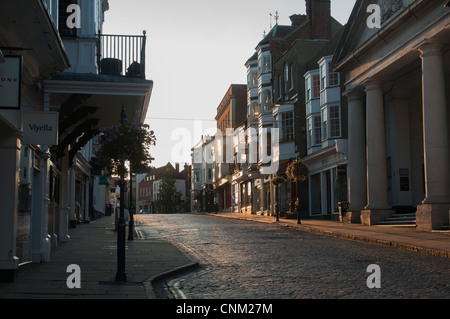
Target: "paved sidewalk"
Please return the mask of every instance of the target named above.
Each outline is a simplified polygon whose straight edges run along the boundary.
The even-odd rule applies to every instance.
[[[115,278],[117,267],[117,233],[115,229],[113,216],[106,216],[87,224],[82,224],[68,231],[72,240],[66,243],[61,243],[53,250],[50,262],[39,264],[31,264],[23,266],[19,272],[17,280],[13,283],[0,283],[0,299],[155,299],[151,284],[152,280],[170,273],[198,265],[195,261],[172,245],[164,240],[151,240],[139,239],[136,235],[132,241],[126,240],[126,265],[127,283],[116,283]],[[66,273],[67,267],[72,264],[80,265],[81,272],[81,289],[68,289],[66,282],[71,273]],[[125,234],[128,239],[128,227]]]
[[[163,239],[141,239],[135,236],[133,241],[126,240],[126,263],[127,283],[115,283],[115,276],[117,269],[117,233],[114,228],[114,216],[108,216],[96,220],[88,224],[82,224],[69,231],[71,239],[68,243],[61,243],[53,250],[50,262],[39,264],[30,264],[22,267],[15,283],[0,283],[0,299],[155,299],[151,283],[155,279],[197,266],[197,262]],[[274,217],[234,213],[209,213],[209,217],[234,218],[281,225],[279,227],[292,227],[325,235],[412,250],[446,258],[450,255],[450,232],[422,232],[412,228],[353,225],[339,223],[335,221],[315,220],[303,220],[300,226],[296,220],[282,219],[277,223]],[[67,267],[72,264],[78,264],[81,269],[81,289],[69,289],[66,283],[68,276]]]
[[[208,214],[212,216],[232,218],[255,221],[255,222],[274,223],[288,227],[293,227],[301,230],[308,231],[330,236],[376,244],[395,247],[401,249],[405,249],[447,258],[450,256],[450,231],[442,231],[424,232],[411,227],[393,226],[366,226],[359,224],[346,224],[335,221],[327,220],[301,220],[301,225],[297,224],[297,219],[293,219],[279,218],[279,222],[276,222],[276,218],[271,216],[254,215],[238,213],[234,213],[218,212],[217,214],[213,213]]]

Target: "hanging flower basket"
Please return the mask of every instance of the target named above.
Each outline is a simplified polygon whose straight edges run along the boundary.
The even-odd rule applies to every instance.
[[[307,180],[308,178],[308,168],[302,161],[298,160],[297,160],[289,164],[289,165],[286,170],[286,174],[289,179],[295,182],[302,182]]]
[[[283,183],[287,181],[282,177],[280,176],[277,176],[273,178],[271,182],[273,186],[278,187]]]
[[[127,167],[121,163],[127,161],[133,173],[143,173],[150,165],[152,158],[149,152],[150,146],[155,145],[156,138],[153,131],[149,131],[149,125],[137,122],[129,123],[126,118],[122,124],[118,125],[114,125],[100,129],[100,147],[97,156],[98,163],[105,168],[112,174],[122,175],[127,173]]]

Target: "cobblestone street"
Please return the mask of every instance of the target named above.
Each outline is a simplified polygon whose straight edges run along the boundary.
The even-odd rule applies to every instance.
[[[329,237],[272,224],[263,224],[244,221],[209,217],[200,215],[140,215],[138,228],[144,238],[164,238],[177,246],[199,261],[200,267],[196,270],[156,283],[155,290],[160,298],[215,299],[224,298],[263,299],[270,298],[274,299],[367,298],[399,299],[408,298],[447,298],[450,294],[449,263],[448,259],[409,251]],[[372,274],[367,271],[367,266],[377,264],[381,271],[381,289],[368,289],[367,278]]]

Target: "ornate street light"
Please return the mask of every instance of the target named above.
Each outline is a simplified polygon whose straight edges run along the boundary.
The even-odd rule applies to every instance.
[[[120,211],[117,226],[118,233],[117,244],[117,259],[118,257],[116,281],[126,281],[125,264],[125,233],[126,229],[125,214],[125,176],[127,169],[124,162],[129,161],[130,175],[140,173],[147,171],[150,164],[153,159],[150,155],[149,148],[151,145],[155,145],[156,139],[153,131],[149,130],[149,125],[142,123],[128,121],[125,110],[124,104],[121,111],[120,125],[114,125],[100,129],[100,147],[97,156],[99,164],[104,167],[112,174],[120,176]],[[132,205],[132,201],[130,200],[131,228],[133,218]],[[132,240],[133,229],[130,228],[131,232],[129,240]],[[132,182],[132,176],[129,181]],[[129,195],[132,196],[131,190]]]

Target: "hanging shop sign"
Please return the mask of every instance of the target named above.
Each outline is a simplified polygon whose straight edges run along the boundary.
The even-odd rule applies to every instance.
[[[99,185],[107,185],[108,183],[108,177],[106,176],[100,176],[99,179]]]
[[[25,111],[22,113],[23,131],[23,144],[28,145],[43,145],[52,146],[58,144],[58,130],[59,112],[39,112]]]
[[[22,65],[22,56],[4,56],[4,62],[0,64],[0,109],[19,109],[21,105],[21,87]]]

